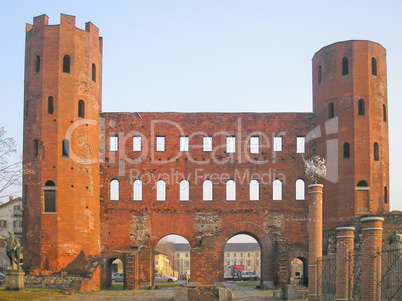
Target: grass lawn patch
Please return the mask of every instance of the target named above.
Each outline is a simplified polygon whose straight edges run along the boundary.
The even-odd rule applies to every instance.
[[[242,282],[236,283],[238,287],[239,286],[251,287],[255,287],[259,285],[260,285],[260,281],[245,281],[247,282]]]
[[[25,288],[24,291],[7,291],[6,292],[5,287],[0,287],[0,300],[8,300],[12,301],[17,300],[36,300],[45,299],[51,297],[58,297],[63,296],[60,289],[49,289],[29,288]]]

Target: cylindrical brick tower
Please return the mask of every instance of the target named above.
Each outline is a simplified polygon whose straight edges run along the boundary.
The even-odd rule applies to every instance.
[[[316,53],[313,58],[313,107],[317,127],[321,136],[314,139],[317,154],[327,160],[328,171],[324,186],[324,228],[326,229],[344,225],[350,218],[356,215],[376,214],[389,211],[389,168],[388,145],[387,93],[386,52],[382,45],[369,41],[345,41],[326,46]]]
[[[63,269],[85,269],[91,257],[100,253],[99,212],[99,115],[101,107],[102,61],[102,40],[99,36],[99,30],[91,23],[87,23],[84,31],[75,27],[75,17],[61,14],[60,25],[48,25],[48,17],[44,15],[35,17],[33,25],[27,24],[26,31],[24,112],[24,145],[23,149],[24,171],[23,183],[24,215],[25,230],[23,235],[24,251],[24,270],[29,271],[45,271],[54,272]]]

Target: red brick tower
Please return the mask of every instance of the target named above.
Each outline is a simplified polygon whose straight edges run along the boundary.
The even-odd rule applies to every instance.
[[[46,270],[53,272],[63,269],[69,270],[79,268],[84,269],[88,262],[87,258],[100,253],[99,200],[99,114],[101,109],[102,57],[102,40],[99,36],[99,30],[91,23],[86,23],[85,30],[75,28],[75,17],[61,14],[60,25],[48,25],[48,17],[44,15],[35,17],[32,25],[27,24],[26,31],[24,114],[24,163],[27,170],[23,178],[24,190],[24,222],[27,226],[24,232],[24,267],[27,271]]]
[[[313,58],[313,108],[315,115],[317,131],[321,137],[314,139],[318,156],[324,157],[327,161],[328,174],[324,183],[324,225],[326,229],[344,225],[350,218],[357,215],[376,214],[389,211],[389,168],[388,143],[387,97],[386,51],[381,45],[369,41],[345,41],[326,46],[316,53]]]

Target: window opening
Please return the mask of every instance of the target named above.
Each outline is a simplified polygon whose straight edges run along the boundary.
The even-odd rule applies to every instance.
[[[34,147],[33,156],[36,157],[38,156],[39,148],[39,141],[36,139],[34,139]]]
[[[255,154],[259,153],[259,137],[251,137],[250,140],[250,153],[254,153]]]
[[[350,158],[350,144],[347,142],[345,142],[343,146],[343,158]]]
[[[256,180],[251,180],[249,184],[249,193],[250,201],[258,201],[260,199],[259,192],[259,182]]]
[[[361,98],[358,102],[358,115],[360,115],[364,116],[365,114],[365,101],[362,99]]]
[[[384,187],[384,203],[387,204],[388,202],[388,191],[387,187]]]
[[[63,72],[66,73],[70,73],[70,57],[69,55],[65,55],[63,59]]]
[[[383,121],[386,122],[387,120],[387,116],[386,107],[387,106],[383,105]]]
[[[278,152],[282,151],[282,137],[280,136],[278,137],[274,137],[274,151]]]
[[[92,81],[96,82],[96,66],[93,62],[92,67]]]
[[[182,180],[180,183],[180,201],[189,201],[189,182],[186,180]]]
[[[334,118],[334,102],[333,104],[332,102],[328,104],[328,119],[330,119]]]
[[[208,180],[205,180],[203,184],[203,200],[206,201],[212,201],[213,199],[213,185],[212,181]]]
[[[62,142],[62,156],[67,157],[69,157],[69,141],[66,139],[65,138]]]
[[[109,143],[109,151],[118,151],[118,136],[110,136]]]
[[[357,187],[368,187],[368,183],[364,180],[362,180],[358,182]]]
[[[40,57],[38,54],[35,59],[35,73],[39,73],[40,71]]]
[[[141,201],[142,199],[142,184],[143,184],[141,180],[135,180],[133,183],[133,200],[136,201]]]
[[[235,137],[232,137],[230,136],[226,138],[226,149],[227,153],[235,153]]]
[[[372,65],[372,75],[377,76],[377,62],[375,58],[373,57],[371,61]]]
[[[228,180],[226,183],[226,200],[229,201],[235,201],[236,199],[236,185],[235,181],[231,180]]]
[[[188,151],[189,147],[189,140],[187,136],[181,136],[180,139],[180,150],[181,152],[186,151]]]
[[[163,136],[157,136],[156,139],[156,151],[160,151],[161,152],[165,151],[165,137]]]
[[[297,137],[297,153],[305,153],[305,137]]]
[[[305,200],[305,184],[304,180],[300,179],[299,178],[296,182],[296,200]]]
[[[53,97],[51,96],[48,97],[47,106],[47,114],[53,114],[54,109],[53,106]]]
[[[115,179],[113,179],[110,183],[110,200],[119,200],[119,181]]]
[[[278,179],[277,179],[273,181],[273,200],[282,200],[282,182]]]
[[[375,161],[379,161],[379,145],[376,141],[374,144],[374,159]]]
[[[141,136],[133,136],[133,151],[141,151]]]
[[[348,75],[349,71],[348,57],[347,59],[345,56],[342,60],[342,75]]]
[[[44,188],[43,187],[44,193],[44,212],[56,212],[55,202],[56,200],[56,189],[55,184],[54,182],[49,180],[49,181],[46,182]]]
[[[157,183],[157,201],[165,201],[166,199],[166,184],[164,180],[159,180]]]
[[[83,100],[79,100],[78,105],[78,117],[80,117],[84,118],[85,116],[85,104]]]
[[[203,151],[205,152],[212,151],[212,137],[206,136],[204,137],[203,138]]]

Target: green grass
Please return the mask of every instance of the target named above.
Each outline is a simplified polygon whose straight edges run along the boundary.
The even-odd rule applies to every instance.
[[[240,282],[236,283],[238,287],[239,286],[254,287],[258,286],[259,284],[260,286],[260,281],[249,281],[245,282]]]
[[[158,287],[174,287],[182,285],[180,284],[182,283],[172,282],[167,282],[163,283],[155,283],[155,287],[157,288]]]
[[[35,297],[35,300],[46,299],[44,298],[54,297],[58,297],[63,296],[60,289],[47,289],[29,288],[25,288],[24,291],[7,291],[6,292],[5,287],[0,287],[0,300],[12,301],[17,300],[32,300],[33,298],[33,293]]]

